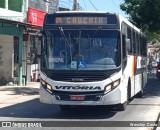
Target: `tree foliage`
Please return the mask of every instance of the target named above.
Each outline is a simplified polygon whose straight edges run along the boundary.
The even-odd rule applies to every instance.
[[[143,31],[151,33],[159,33],[160,31],[160,0],[124,0],[124,4],[123,2],[120,6],[121,9],[127,13],[130,17],[130,21],[134,22],[135,23],[137,27],[141,28]]]

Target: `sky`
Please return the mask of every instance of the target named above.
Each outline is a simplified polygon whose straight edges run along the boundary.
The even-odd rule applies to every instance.
[[[126,15],[125,12],[121,10],[119,6],[121,2],[122,4],[124,0],[77,0],[81,7],[86,10],[96,11],[96,9],[99,11],[103,11],[115,13],[118,13],[125,17],[128,17],[127,13]],[[89,2],[91,1],[93,4],[93,5]],[[95,5],[95,9],[94,7]]]

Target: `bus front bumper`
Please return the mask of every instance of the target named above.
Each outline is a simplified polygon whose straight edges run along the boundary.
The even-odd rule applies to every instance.
[[[106,94],[100,95],[96,95],[99,96],[99,100],[91,100],[85,101],[87,100],[81,101],[76,101],[66,100],[62,100],[56,97],[58,96],[50,93],[45,89],[41,86],[40,89],[40,101],[43,103],[51,104],[64,105],[110,105],[117,104],[125,102],[125,99],[122,99],[122,94],[123,94],[122,92],[124,91],[120,91],[120,88],[117,88],[113,90]],[[87,96],[86,94],[85,96]]]

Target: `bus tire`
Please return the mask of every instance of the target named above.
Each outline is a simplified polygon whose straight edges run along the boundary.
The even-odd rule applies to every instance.
[[[59,105],[60,109],[63,111],[69,110],[71,107],[70,105]]]
[[[136,97],[138,98],[142,98],[143,96],[143,74],[142,77],[141,88],[140,92],[137,93]]]

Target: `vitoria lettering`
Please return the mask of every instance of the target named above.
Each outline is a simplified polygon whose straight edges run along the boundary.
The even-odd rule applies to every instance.
[[[76,90],[101,90],[101,87],[99,86],[56,86],[55,85],[56,89],[61,89],[66,90],[64,89],[69,90],[71,89]]]

